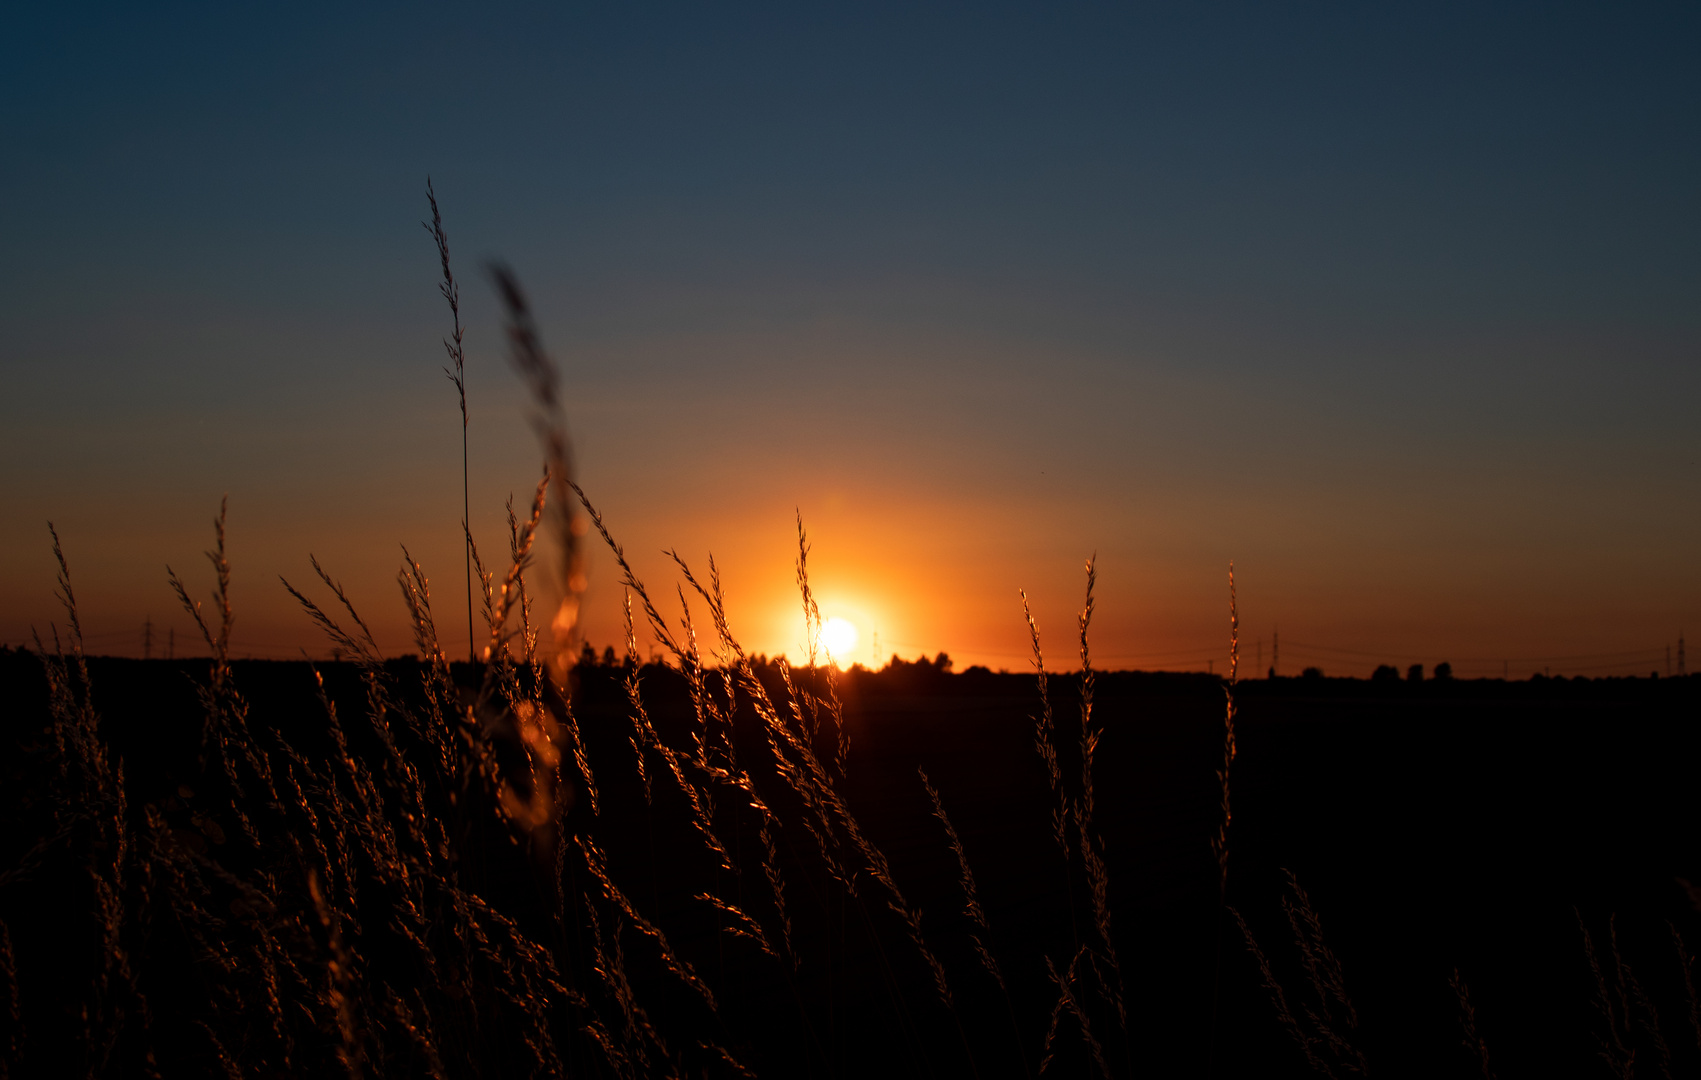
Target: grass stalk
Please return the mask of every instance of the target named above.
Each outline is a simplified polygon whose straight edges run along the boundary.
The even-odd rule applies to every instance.
[[[529,302],[514,273],[502,264],[492,264],[488,270],[506,311],[510,361],[528,388],[533,404],[532,423],[542,445],[549,474],[558,489],[554,522],[558,550],[557,581],[560,597],[550,624],[553,646],[549,668],[564,696],[570,696],[569,673],[579,632],[580,603],[587,584],[582,537],[586,529],[576,515],[569,490],[576,490],[573,450],[568,435],[557,367],[544,349]]]
[[[1229,836],[1232,821],[1231,774],[1237,751],[1235,728],[1237,709],[1235,693],[1238,680],[1238,613],[1233,561],[1228,568],[1229,602],[1229,673],[1224,686],[1225,700],[1223,760],[1217,775],[1220,786],[1220,818],[1217,832],[1211,842],[1218,867],[1218,909],[1213,938],[1212,990],[1210,1024],[1207,1034],[1207,1077],[1214,1075],[1220,993],[1222,942],[1225,929],[1223,922],[1228,874]]]
[[[1055,723],[1048,690],[1048,677],[1043,658],[1040,635],[1026,592],[1018,589],[1031,642],[1031,662],[1034,668],[1040,707],[1035,718],[1034,745],[1041,759],[1054,802],[1050,810],[1052,835],[1061,857],[1066,899],[1071,923],[1071,949],[1079,949],[1079,933],[1076,916],[1067,825],[1073,816],[1057,752]]]
[[[1081,771],[1080,792],[1074,807],[1078,838],[1093,916],[1093,922],[1104,957],[1111,969],[1111,980],[1099,979],[1115,1010],[1129,1069],[1132,1073],[1132,1048],[1129,1036],[1124,980],[1112,932],[1108,870],[1103,857],[1103,839],[1092,827],[1094,808],[1094,764],[1102,732],[1093,719],[1095,675],[1091,662],[1089,631],[1095,609],[1096,555],[1086,561],[1086,588],[1083,606],[1077,617],[1081,666],[1080,683],[1080,745]]]
[[[473,560],[470,536],[470,485],[468,439],[469,422],[465,378],[464,330],[459,317],[458,285],[452,271],[448,241],[431,180],[427,178],[427,192],[432,221],[422,224],[432,236],[439,255],[442,275],[439,291],[448,305],[452,320],[452,334],[443,340],[450,366],[445,368],[445,374],[457,389],[463,425],[463,531],[466,535],[465,556],[465,578],[467,598],[467,618],[470,662],[477,663],[477,641],[473,629]]]
[[[1084,945],[1075,955],[1065,973],[1060,977],[1049,955],[1044,960],[1048,976],[1058,992],[1058,1001],[1053,1011],[1051,1025],[1047,1039],[1048,1051],[1040,1066],[1040,1074],[1043,1074],[1051,1059],[1049,1051],[1060,1010],[1067,1010],[1076,1021],[1082,1038],[1101,1077],[1110,1080],[1111,1074],[1104,1055],[1103,1046],[1092,1031],[1090,1019],[1073,988],[1077,980],[1080,962],[1089,954]]]
[[[1450,981],[1459,1005],[1463,1045],[1478,1063],[1483,1080],[1495,1080],[1495,1075],[1491,1067],[1487,1044],[1479,1033],[1476,1024],[1476,1013],[1470,997],[1469,988],[1458,969],[1454,968]]]
[[[1691,1036],[1695,1043],[1697,1054],[1701,1056],[1701,997],[1697,993],[1694,975],[1694,963],[1686,944],[1676,925],[1668,921],[1667,925],[1671,936],[1675,955],[1682,979],[1687,1017]]]
[[[948,817],[939,794],[922,769],[918,767],[917,772],[932,804],[935,818],[940,822],[959,867],[959,883],[964,895],[964,913],[973,927],[969,935],[972,946],[983,967],[998,986],[1010,1023],[1010,1032],[1016,1044],[1025,1075],[1033,1076],[1019,1033],[1019,1029],[1002,968],[986,943],[991,936],[989,922],[979,899],[974,877],[959,835]]]

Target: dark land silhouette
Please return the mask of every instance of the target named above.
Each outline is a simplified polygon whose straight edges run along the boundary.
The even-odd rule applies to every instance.
[[[90,660],[97,731],[122,784],[127,831],[78,817],[76,747],[57,748],[48,687],[36,655],[2,652],[0,916],[9,932],[9,1008],[0,1010],[9,1075],[240,1075],[617,1074],[585,1028],[597,1016],[634,1075],[673,1069],[654,1048],[640,1067],[645,1023],[685,1075],[736,1075],[716,1046],[760,1076],[1023,1076],[1037,1069],[1058,993],[1045,959],[1060,972],[1094,932],[1080,868],[1068,879],[1051,830],[1052,798],[1035,744],[1033,677],[908,663],[840,678],[850,751],[839,790],[912,909],[954,998],[948,1011],[887,897],[861,873],[854,898],[831,880],[746,703],[733,715],[731,747],[777,819],[773,837],[797,967],[792,971],[759,857],[759,820],[726,786],[698,786],[736,875],[717,865],[651,754],[648,803],[636,770],[623,667],[580,664],[573,705],[600,799],[596,814],[570,780],[565,830],[593,838],[618,889],[714,994],[711,1013],[624,914],[613,916],[575,847],[558,864],[553,829],[506,825],[473,784],[405,804],[395,762],[429,774],[421,662],[387,662],[389,752],[356,664],[319,664],[347,744],[345,765],[307,663],[234,662],[251,745],[300,782],[305,808],[272,813],[216,775],[205,734],[207,660]],[[1698,1034],[1672,934],[1700,942],[1701,820],[1692,768],[1701,745],[1701,679],[1361,680],[1309,677],[1240,682],[1227,900],[1248,921],[1295,1013],[1316,1005],[1282,905],[1286,868],[1309,894],[1357,1021],[1343,1033],[1379,1076],[1482,1076],[1478,1052],[1464,1045],[1453,971],[1466,982],[1495,1076],[1609,1075],[1614,1046],[1634,1051],[1637,1075],[1695,1073]],[[1313,1076],[1277,1013],[1238,928],[1219,907],[1215,856],[1224,705],[1222,680],[1202,675],[1098,673],[1094,697],[1096,805],[1128,1031],[1122,1035],[1112,994],[1083,974],[1080,1001],[1112,1075]],[[687,755],[696,726],[687,681],[671,668],[643,668],[644,702],[662,742]],[[916,769],[936,787],[971,865],[1009,1001],[975,955],[956,862]],[[396,868],[379,867],[384,817],[440,813],[442,851],[429,868],[394,824]],[[1049,685],[1063,775],[1079,767],[1076,679],[1053,673]],[[1063,1011],[1046,1075],[1099,1073],[1077,1021]],[[635,1015],[602,999],[596,934],[617,935]],[[490,728],[495,767],[523,782],[527,759],[512,726]],[[762,926],[775,957],[727,930],[736,921],[697,898],[712,892]],[[99,885],[116,835],[132,846],[127,875],[112,896]],[[346,867],[348,882],[307,881],[318,864]],[[554,972],[527,990],[525,969],[545,955]],[[485,945],[462,943],[457,918],[483,926]],[[1578,922],[1589,929],[1602,979],[1597,988]],[[482,673],[458,663],[454,679],[468,695]],[[779,669],[754,667],[781,702]]]

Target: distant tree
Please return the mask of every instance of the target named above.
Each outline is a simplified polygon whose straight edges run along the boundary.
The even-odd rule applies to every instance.
[[[1437,680],[1446,680],[1452,678],[1452,670],[1449,662],[1441,662],[1436,665],[1433,671],[1433,678]]]
[[[614,647],[611,645],[606,647],[602,655],[602,665],[606,667],[612,667],[617,666],[618,662],[616,653]]]
[[[951,671],[954,663],[947,653],[942,651],[934,658],[933,665],[940,673],[947,673]]]
[[[1304,669],[1301,674],[1301,677],[1307,679],[1323,679],[1324,673],[1320,667],[1312,666]]]
[[[1397,681],[1399,677],[1398,669],[1391,665],[1384,664],[1377,667],[1371,677],[1373,681]]]
[[[1406,677],[1409,682],[1421,682],[1424,678],[1424,668],[1422,664],[1413,664],[1407,670]]]

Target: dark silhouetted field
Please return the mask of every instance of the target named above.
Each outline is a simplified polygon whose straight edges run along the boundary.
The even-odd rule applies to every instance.
[[[451,688],[421,660],[322,665],[324,701],[308,663],[234,662],[221,688],[208,661],[89,660],[87,712],[74,657],[64,663],[57,706],[36,654],[0,654],[4,777],[0,910],[9,950],[1,1048],[10,1075],[519,1075],[1010,1076],[1038,1073],[1056,1008],[1047,1076],[1093,1076],[1102,1071],[1059,987],[1069,986],[1111,1075],[1311,1076],[1216,889],[1223,683],[1204,676],[1099,673],[1094,694],[1096,809],[1128,1033],[1122,1029],[1078,848],[1067,872],[1052,831],[1052,796],[1035,742],[1034,678],[906,664],[838,679],[850,751],[842,778],[829,704],[792,716],[780,668],[752,660],[748,686],[706,666],[700,686],[670,667],[645,666],[639,686],[657,743],[634,725],[622,667],[576,668],[573,713],[581,738],[515,720],[533,700],[561,709],[523,666],[510,671],[512,703],[477,668],[456,664]],[[1285,678],[1240,683],[1228,899],[1257,937],[1303,1031],[1311,1008],[1350,1046],[1313,1049],[1324,1070],[1343,1077],[1357,1054],[1377,1076],[1482,1076],[1449,978],[1461,972],[1494,1076],[1696,1075],[1698,1031],[1672,933],[1696,942],[1701,922],[1683,882],[1701,879],[1701,811],[1692,774],[1701,733],[1696,680],[1379,683]],[[1319,1009],[1283,909],[1283,867],[1305,888],[1352,1002]],[[1051,676],[1061,774],[1079,769],[1076,677]],[[959,865],[916,769],[935,787],[971,866],[986,926],[966,915]],[[826,694],[825,675],[796,671],[794,692]],[[539,781],[540,731],[560,757]],[[799,745],[772,733],[763,692]],[[1008,987],[1003,994],[970,938],[979,937]],[[1592,976],[1578,918],[1590,930],[1601,982]],[[595,779],[597,810],[574,762],[578,752]]]

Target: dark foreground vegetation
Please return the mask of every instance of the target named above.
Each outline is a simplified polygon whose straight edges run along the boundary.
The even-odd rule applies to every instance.
[[[1700,933],[1701,815],[1693,772],[1701,742],[1701,679],[1372,682],[1312,678],[1240,682],[1225,905],[1215,838],[1223,820],[1224,681],[1206,676],[951,674],[926,662],[836,675],[743,656],[719,616],[715,586],[694,599],[713,662],[675,620],[673,665],[583,664],[554,680],[525,659],[525,609],[490,589],[494,634],[519,619],[517,659],[449,666],[438,648],[420,575],[403,570],[421,645],[416,657],[380,660],[354,620],[314,609],[353,663],[229,662],[223,612],[206,613],[212,660],[84,659],[73,634],[62,650],[0,652],[0,1075],[19,1076],[1225,1076],[1694,1076],[1701,1073],[1701,1024],[1688,949]]]
[[[210,657],[141,662],[85,657],[69,570],[60,558],[66,624],[35,649],[0,654],[0,1077],[867,1077],[1701,1077],[1701,1021],[1689,944],[1701,939],[1701,817],[1693,771],[1701,741],[1701,679],[1503,682],[1271,679],[1092,672],[1093,566],[1063,675],[1047,675],[1033,623],[1035,675],[951,674],[943,660],[845,672],[746,655],[725,618],[718,576],[679,565],[678,605],[664,617],[573,479],[560,384],[515,279],[495,267],[512,360],[530,394],[546,467],[528,518],[510,512],[509,559],[487,572],[468,532],[468,612],[483,610],[484,663],[450,664],[440,644],[423,570],[409,558],[398,577],[417,643],[412,657],[384,659],[332,577],[294,594],[343,660],[328,664],[232,661],[222,513],[210,605],[171,576]],[[570,641],[586,576],[575,495],[615,557],[628,593],[625,653],[571,667],[540,656],[528,572],[540,524],[555,535],[557,595],[544,621]],[[464,327],[435,196],[430,223],[453,325],[444,342],[463,418],[463,508],[467,507]],[[811,638],[819,631],[800,521],[797,579]],[[667,664],[638,664],[634,622],[662,647]]]

